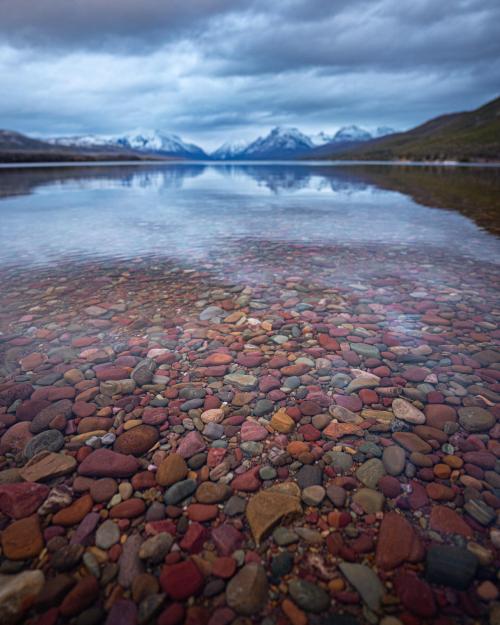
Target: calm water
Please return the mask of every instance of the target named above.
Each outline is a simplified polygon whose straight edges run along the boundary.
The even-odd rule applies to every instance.
[[[238,256],[247,241],[269,241],[287,244],[396,247],[400,250],[418,248],[432,252],[447,250],[454,255],[491,262],[499,262],[500,242],[491,234],[498,230],[500,176],[498,170],[454,168],[390,167],[384,166],[332,167],[308,165],[180,165],[81,167],[0,170],[0,225],[1,231],[0,268],[36,267],[99,259],[170,258],[188,268],[195,268],[199,262],[232,261],[235,275],[252,271],[252,267],[239,267]]]

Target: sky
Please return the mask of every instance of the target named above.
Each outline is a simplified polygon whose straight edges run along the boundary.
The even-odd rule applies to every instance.
[[[385,124],[402,131],[442,113],[475,108],[500,94],[500,1],[491,0],[213,0],[0,0],[0,127],[40,136],[52,136],[93,133],[114,134],[141,128],[169,131],[211,150],[227,140],[252,139],[276,125],[299,127],[305,133],[333,132],[342,125],[355,124],[371,129]]]

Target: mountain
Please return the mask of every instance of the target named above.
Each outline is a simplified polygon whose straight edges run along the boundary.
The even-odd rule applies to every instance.
[[[439,116],[406,132],[397,133],[368,141],[361,144],[353,144],[338,148],[330,144],[320,155],[316,153],[313,157],[347,160],[384,160],[449,161],[500,161],[500,97],[475,110]]]
[[[332,142],[337,143],[342,143],[362,141],[366,141],[371,139],[372,135],[367,131],[355,125],[352,125],[343,127],[337,131],[333,138]]]
[[[244,140],[239,140],[241,141],[226,142],[210,154],[210,158],[217,160],[227,160],[238,159],[240,155],[244,153],[250,143]]]
[[[105,147],[123,149],[138,152],[163,156],[199,159],[206,159],[207,155],[199,146],[184,142],[179,136],[151,130],[128,133],[124,135],[90,135],[54,138],[47,141],[54,145],[59,145],[90,148],[95,147]]]
[[[128,152],[113,150],[83,150],[61,146],[55,146],[46,141],[35,139],[14,131],[6,130],[0,130],[0,162],[14,163],[19,162],[29,162],[86,161],[109,160],[139,160],[137,156]]]
[[[280,159],[294,158],[312,149],[314,145],[311,138],[301,132],[296,128],[279,127],[272,128],[268,135],[258,138],[247,146],[243,151],[238,153],[236,159],[255,160]]]
[[[296,128],[278,127],[271,130],[269,134],[264,137],[260,137],[243,149],[235,149],[232,144],[223,144],[211,157],[227,160],[269,160],[293,158],[308,158],[313,157],[317,154],[323,156],[330,153],[330,145],[337,149],[372,140],[373,135],[366,130],[355,125],[349,125],[341,128],[333,135],[322,132],[312,136],[305,135]],[[377,136],[385,135],[394,132],[390,127],[380,127],[375,131]]]

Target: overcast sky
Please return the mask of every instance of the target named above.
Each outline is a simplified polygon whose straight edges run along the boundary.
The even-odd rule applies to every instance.
[[[295,126],[306,132],[333,131],[342,125],[353,123],[370,128],[386,124],[403,130],[440,113],[474,108],[500,93],[500,0],[191,0],[0,0],[0,127],[44,135],[123,132],[139,128],[155,128],[177,133],[210,149],[226,140],[253,138],[278,124]]]

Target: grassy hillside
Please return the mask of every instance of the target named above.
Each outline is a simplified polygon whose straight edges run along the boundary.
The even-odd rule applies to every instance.
[[[399,133],[353,146],[344,147],[328,150],[328,146],[323,146],[323,154],[317,154],[315,158],[322,158],[346,160],[404,160],[433,161],[454,160],[463,162],[474,161],[500,161],[500,97],[473,111],[444,115],[431,120],[407,132]]]

